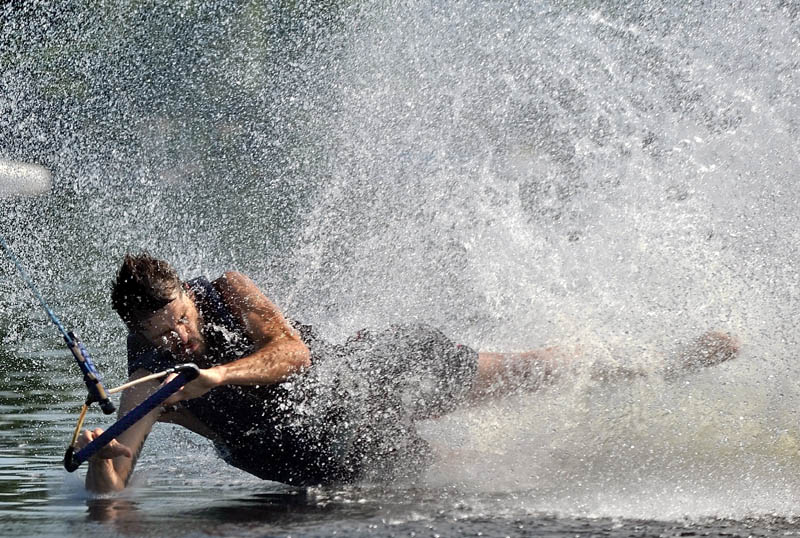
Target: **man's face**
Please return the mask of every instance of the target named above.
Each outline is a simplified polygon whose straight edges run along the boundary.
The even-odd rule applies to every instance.
[[[191,295],[181,290],[177,293],[175,298],[163,308],[157,311],[143,323],[140,332],[153,346],[161,350],[169,351],[184,360],[189,361],[196,357],[200,356],[206,351],[206,344],[201,331],[201,322],[199,314]]]

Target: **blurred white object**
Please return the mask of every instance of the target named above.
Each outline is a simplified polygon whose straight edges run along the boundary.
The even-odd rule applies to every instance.
[[[31,196],[41,194],[50,190],[52,183],[52,176],[49,170],[41,165],[18,162],[0,159],[0,198],[16,196]]]

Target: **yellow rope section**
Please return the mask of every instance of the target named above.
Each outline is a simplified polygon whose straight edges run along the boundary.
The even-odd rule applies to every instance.
[[[81,410],[71,441],[69,445],[70,447],[74,447],[75,444],[79,435],[89,407],[88,404],[84,403]]]

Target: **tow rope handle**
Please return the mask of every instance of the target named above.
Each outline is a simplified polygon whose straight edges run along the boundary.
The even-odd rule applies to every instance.
[[[162,403],[186,384],[196,378],[199,374],[199,369],[194,363],[187,363],[175,367],[162,373],[166,374],[177,372],[178,374],[173,380],[161,387],[153,394],[138,405],[123,417],[118,420],[107,429],[98,437],[76,452],[75,446],[88,406],[91,402],[87,401],[83,408],[71,442],[64,455],[64,467],[69,472],[73,472],[83,463]]]

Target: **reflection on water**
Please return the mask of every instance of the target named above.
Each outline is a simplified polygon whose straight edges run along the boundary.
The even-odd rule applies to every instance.
[[[279,529],[291,530],[313,525],[317,526],[334,525],[343,521],[357,522],[377,518],[383,509],[378,500],[352,499],[341,493],[332,497],[324,493],[285,489],[280,486],[267,487],[261,491],[248,494],[243,491],[223,492],[222,497],[203,491],[181,491],[163,492],[158,498],[152,497],[150,491],[141,498],[103,498],[87,500],[87,522],[102,523],[120,533],[132,535],[157,534],[167,520],[171,521],[171,528],[189,531],[204,529],[208,532],[239,534],[242,530],[259,528],[262,532],[268,529],[273,532]],[[187,495],[198,500],[191,503],[180,502],[176,497],[183,497],[185,502]]]
[[[714,326],[742,334],[748,358],[669,387],[646,384],[598,392],[589,382],[530,402],[439,422],[433,434],[485,457],[454,456],[425,487],[323,489],[303,493],[253,478],[222,465],[207,443],[172,428],[159,428],[149,440],[130,491],[104,499],[86,496],[80,472],[68,475],[60,462],[84,393],[74,366],[11,265],[0,263],[0,535],[256,535],[275,534],[482,535],[794,535],[800,495],[800,454],[797,317],[798,135],[797,3],[783,0],[731,5],[723,2],[544,2],[160,2],[160,10],[136,0],[101,9],[93,2],[72,2],[69,10],[45,0],[5,3],[0,33],[0,156],[40,162],[54,169],[54,195],[0,204],[0,227],[56,311],[83,333],[99,357],[117,358],[99,367],[117,383],[125,376],[123,327],[108,306],[107,284],[123,252],[144,249],[169,259],[188,277],[236,268],[254,277],[286,311],[338,341],[365,326],[422,317],[474,347],[524,349],[558,341],[584,346],[591,360],[650,367],[664,348]],[[107,425],[111,418],[92,414],[89,425]]]
[[[291,535],[327,536],[335,534],[350,536],[464,536],[564,535],[599,534],[608,536],[693,535],[762,536],[799,534],[792,519],[770,518],[736,521],[709,519],[682,523],[552,515],[530,510],[525,501],[537,493],[524,491],[490,492],[465,491],[453,486],[430,487],[354,486],[343,488],[296,489],[256,479],[219,463],[208,444],[183,431],[169,427],[154,430],[131,487],[121,494],[97,497],[87,495],[82,484],[83,469],[67,475],[60,462],[83,395],[79,380],[70,369],[70,363],[46,354],[51,368],[46,376],[40,372],[4,373],[4,384],[0,396],[0,534],[8,536],[105,536],[111,533],[126,536],[207,536],[234,535],[238,536]],[[87,420],[101,425],[111,420],[97,412]]]
[[[49,500],[50,483],[54,480],[70,433],[70,421],[76,420],[75,409],[80,406],[82,395],[78,392],[80,379],[68,372],[67,351],[61,353],[43,353],[31,361],[29,356],[0,356],[2,387],[0,391],[0,519],[17,518],[24,514],[35,517]],[[48,360],[48,369],[36,368],[36,362]]]

